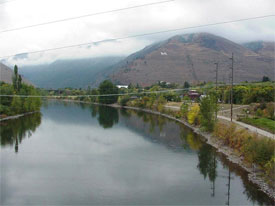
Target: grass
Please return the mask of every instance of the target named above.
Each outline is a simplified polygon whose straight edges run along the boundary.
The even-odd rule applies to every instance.
[[[241,121],[245,123],[249,124],[262,129],[270,132],[274,134],[275,134],[275,121],[267,118],[243,118],[239,121]]]

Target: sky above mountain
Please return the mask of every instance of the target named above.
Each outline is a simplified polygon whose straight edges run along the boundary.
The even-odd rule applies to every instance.
[[[7,29],[15,28],[30,25],[88,14],[136,6],[150,3],[159,2],[159,0],[118,0],[114,1],[106,0],[46,0],[7,0],[6,3],[2,0],[0,3],[0,57],[33,51],[103,40],[173,29],[182,28],[206,24],[267,15],[271,15],[275,13],[275,4],[274,0],[210,0],[179,0],[126,10],[108,13],[42,26],[8,32],[1,32]],[[19,55],[1,61],[7,64],[17,64],[21,65],[28,64],[50,63],[57,59],[94,57],[114,55],[128,55],[154,42],[159,41],[178,34],[198,32],[207,32],[222,36],[238,43],[260,40],[267,41],[274,41],[275,24],[274,23],[275,17],[252,20],[232,23],[228,24],[191,29],[119,40],[115,41],[106,41],[88,46],[84,46],[39,53]]]

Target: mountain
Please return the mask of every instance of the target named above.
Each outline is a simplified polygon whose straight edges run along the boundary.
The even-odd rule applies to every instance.
[[[113,68],[113,73],[109,76],[114,82],[122,84],[137,83],[143,86],[147,86],[160,81],[174,82],[182,84],[186,81],[192,83],[196,83],[206,81],[215,81],[215,62],[219,62],[219,70],[218,81],[228,82],[231,71],[230,69],[231,63],[230,57],[234,52],[234,82],[249,81],[260,81],[264,75],[274,80],[274,43],[269,43],[263,42],[255,47],[253,42],[242,45],[233,42],[227,39],[207,33],[197,33],[192,34],[178,35],[161,42],[150,45],[139,51],[129,56],[117,64]]]
[[[258,54],[263,56],[267,56],[273,58],[274,58],[275,53],[274,52],[274,42],[266,42],[260,41],[256,41],[254,42],[250,42],[243,44],[243,46],[253,51]]]
[[[104,79],[106,79],[112,70],[111,66],[119,62],[124,57],[101,57],[97,58],[78,59],[62,60],[58,60],[50,64],[38,65],[34,65],[24,66],[19,69],[24,75],[26,77],[32,81],[33,83],[42,88],[63,88],[67,87],[78,88],[84,88],[88,86],[95,87]]]
[[[2,81],[6,83],[12,84],[12,79],[14,72],[12,69],[5,65],[0,62],[0,82]],[[22,77],[22,81],[27,84],[32,85],[32,83],[23,76]],[[20,70],[19,73],[21,74]]]

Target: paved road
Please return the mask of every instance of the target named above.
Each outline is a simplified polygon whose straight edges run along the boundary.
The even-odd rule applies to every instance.
[[[270,138],[275,139],[275,135],[271,133],[266,131],[253,126],[247,124],[239,121],[233,120],[232,121],[235,123],[243,127],[248,129],[253,132],[255,132],[259,134]],[[229,118],[224,116],[218,115],[218,118],[221,119],[229,121],[230,121],[232,120]],[[178,110],[181,108],[177,106],[165,106],[166,108],[170,108],[174,110]],[[246,107],[245,106],[241,106],[234,109],[238,109],[242,107]]]
[[[241,109],[242,108],[246,108],[250,105],[242,105],[244,106],[234,107],[233,106],[233,110]],[[231,111],[231,109],[227,109],[225,110],[221,110],[218,112],[224,112]]]
[[[275,137],[275,135],[271,133],[266,131],[253,126],[247,124],[239,121],[233,120],[232,121],[235,123],[250,130],[250,131],[255,132],[264,136],[274,139]],[[232,120],[230,118],[218,115],[218,118],[221,119],[229,121],[230,121]]]

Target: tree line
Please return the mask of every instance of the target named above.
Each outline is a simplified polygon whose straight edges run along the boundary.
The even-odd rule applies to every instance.
[[[15,64],[14,69],[14,73],[12,79],[12,85],[4,82],[0,82],[0,91],[1,95],[15,95],[13,96],[1,96],[0,103],[0,115],[3,116],[8,116],[25,113],[35,111],[39,111],[42,103],[40,98],[34,97],[20,97],[20,95],[33,96],[39,96],[40,94],[39,90],[34,87],[34,86],[23,83],[22,78],[18,71],[18,68]]]

